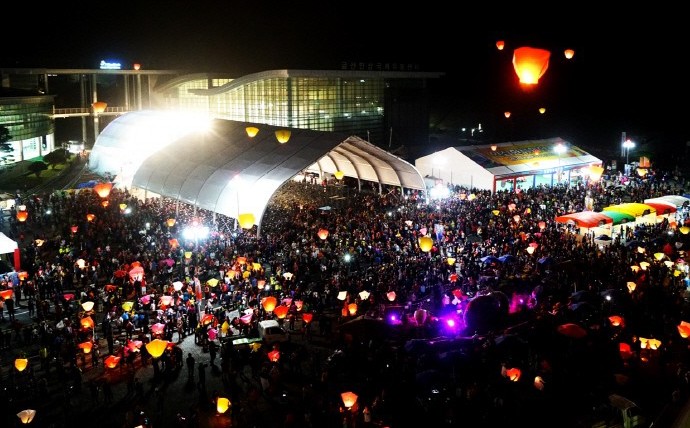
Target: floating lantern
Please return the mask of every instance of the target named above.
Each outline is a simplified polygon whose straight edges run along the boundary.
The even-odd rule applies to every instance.
[[[263,309],[267,312],[273,312],[277,304],[277,300],[276,298],[272,296],[267,296],[269,297],[265,297],[262,301],[262,305]]]
[[[93,320],[90,316],[89,316],[82,318],[80,321],[80,325],[85,329],[93,329],[95,325],[94,321]]]
[[[544,114],[546,111],[547,110],[543,107],[539,108],[538,110],[540,114]]]
[[[687,339],[690,335],[690,323],[683,321],[681,321],[679,325],[677,327],[679,333],[682,338]]]
[[[105,182],[103,183],[99,183],[95,185],[93,189],[97,194],[100,197],[104,199],[108,197],[110,194],[113,187],[113,184],[109,182]]]
[[[24,210],[19,210],[21,211],[17,211],[16,216],[17,220],[20,222],[25,222],[28,218],[28,211]]]
[[[344,176],[344,172],[339,170],[334,173],[335,178],[338,180],[342,180]]]
[[[327,229],[319,229],[318,233],[317,233],[320,239],[324,240],[328,238],[329,232]]]
[[[624,324],[623,318],[617,315],[613,315],[608,317],[609,321],[613,327],[622,327]]]
[[[313,314],[311,313],[303,313],[302,316],[303,321],[306,325],[307,324],[311,322],[313,318]]]
[[[274,308],[273,312],[275,316],[279,319],[284,319],[287,315],[289,309],[287,306],[283,305],[279,305]]]
[[[93,301],[86,301],[81,304],[81,305],[85,312],[90,312],[92,309],[93,311],[94,303]]]
[[[687,235],[690,231],[690,227],[686,226],[683,226],[679,228],[679,230],[682,234]]]
[[[547,224],[543,221],[539,221],[538,223],[538,227],[543,231],[545,229],[546,225]]]
[[[278,362],[280,358],[280,352],[276,349],[275,349],[267,353],[267,355],[268,357],[271,362]]]
[[[245,128],[246,134],[247,132],[248,137],[252,138],[256,136],[258,134],[259,130],[259,128],[251,126],[249,126]]]
[[[643,261],[644,262],[640,262],[639,265],[642,270],[647,270],[647,269],[650,265],[650,263]]]
[[[427,236],[423,236],[418,239],[420,248],[423,252],[428,252],[432,249],[433,245],[433,241],[431,237]]]
[[[455,265],[456,259],[457,258],[452,257],[448,257],[446,260],[447,264],[452,267],[453,266]]]
[[[128,312],[132,310],[134,303],[133,301],[124,301],[121,306],[125,312]]]
[[[344,301],[347,297],[347,291],[339,291],[338,296],[337,294],[337,299],[341,301]]]
[[[505,118],[510,118],[512,114],[510,111],[505,111],[504,114]]]
[[[345,392],[341,394],[341,398],[344,405],[344,406],[348,409],[352,408],[357,401],[358,397],[357,395],[352,392]]]
[[[661,341],[656,339],[652,339],[640,337],[639,340],[641,349],[643,349],[658,350],[661,346]]]
[[[510,381],[515,382],[519,381],[519,380],[521,376],[521,370],[518,368],[511,368],[506,370],[506,376]]]
[[[91,341],[84,341],[86,342],[79,343],[78,346],[84,353],[85,354],[89,354],[91,351],[93,347],[93,342]]]
[[[535,85],[548,69],[550,56],[550,52],[544,49],[529,47],[522,47],[514,50],[513,59],[513,66],[521,84],[530,85]]]
[[[120,357],[113,355],[109,355],[104,361],[104,365],[108,368],[113,369],[118,366],[121,357]]]
[[[97,101],[97,102],[92,103],[92,107],[94,111],[96,114],[105,112],[105,111],[107,107],[107,103],[101,101]]]
[[[101,203],[101,204],[103,208],[107,208],[109,205],[109,201],[107,200],[103,200]]]
[[[230,400],[227,398],[223,397],[219,397],[218,396],[216,409],[219,414],[223,414],[229,409],[230,405]]]
[[[505,42],[503,40],[500,40],[496,41],[496,46],[498,50],[503,50],[505,46]]]
[[[78,230],[78,226],[77,225],[73,225],[72,227],[71,225],[70,231],[71,229],[71,233],[76,234]]]
[[[358,307],[356,303],[351,303],[347,305],[347,309],[350,316],[354,316],[357,313]]]
[[[239,214],[238,219],[239,224],[241,228],[246,229],[251,229],[255,223],[255,218],[253,213],[246,213],[242,214]]]
[[[176,223],[176,219],[174,218],[168,218],[166,221],[166,225],[169,227],[173,227]]]
[[[358,294],[361,300],[366,300],[369,298],[370,294],[371,293],[366,290],[363,290]]]
[[[545,383],[542,377],[540,376],[535,376],[534,382],[533,383],[535,388],[540,391],[544,391],[543,390],[545,386]]]
[[[135,71],[139,71],[141,67],[141,64],[137,63],[135,63],[133,64],[133,68]]]
[[[154,340],[146,344],[146,349],[150,355],[154,358],[159,358],[164,352],[168,346],[169,342],[165,340],[158,339],[154,339]]]
[[[389,301],[392,302],[396,299],[396,295],[395,291],[391,291],[386,294],[386,295]]]
[[[276,130],[275,133],[276,139],[277,139],[279,143],[283,144],[288,142],[290,138],[291,134],[291,130]]]
[[[425,323],[427,316],[427,311],[423,309],[417,309],[414,313],[414,317],[417,324],[421,326]]]
[[[8,289],[0,291],[0,298],[4,299],[5,300],[12,298],[13,292],[11,289]]]
[[[575,53],[576,52],[572,49],[565,49],[564,51],[564,55],[566,59],[572,59]]]
[[[620,341],[619,346],[619,353],[622,359],[625,360],[630,359],[632,356],[632,350],[630,345],[626,343]]]
[[[24,358],[17,358],[14,363],[15,369],[20,372],[24,371],[26,368],[28,364],[28,359]]]
[[[95,214],[90,213],[86,215],[86,218],[88,222],[93,222],[95,219]]]
[[[16,414],[18,418],[19,418],[22,424],[28,424],[32,422],[37,412],[36,410],[30,409],[25,409]]]

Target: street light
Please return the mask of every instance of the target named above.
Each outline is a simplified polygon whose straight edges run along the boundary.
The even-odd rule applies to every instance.
[[[561,174],[561,160],[562,154],[566,152],[567,148],[564,144],[560,143],[559,143],[555,146],[554,146],[553,150],[557,155],[558,153],[558,181],[560,184]]]
[[[630,149],[635,147],[635,143],[630,140],[631,139],[626,139],[622,144],[623,148],[625,149],[626,161],[626,165],[628,164],[629,152]]]

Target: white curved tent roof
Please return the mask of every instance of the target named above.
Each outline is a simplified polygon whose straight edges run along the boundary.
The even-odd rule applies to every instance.
[[[120,133],[139,121],[146,121],[156,115],[152,112],[135,112],[122,116],[111,123],[98,138],[91,155],[90,166],[94,165],[96,170],[117,174],[126,167],[132,169],[131,185],[205,209],[236,218],[238,214],[251,213],[259,225],[267,204],[274,193],[282,184],[302,171],[310,171],[332,174],[340,170],[348,177],[416,190],[425,190],[425,180],[413,165],[357,137],[335,133],[292,128],[290,139],[285,145],[277,142],[275,131],[283,128],[266,125],[214,119],[206,132],[190,132],[188,128],[183,128],[177,138],[171,133],[172,123],[159,121],[157,126],[163,135],[153,139],[135,138],[135,142],[125,141],[130,133]],[[119,154],[120,166],[116,165],[117,161],[103,159],[103,155],[111,155],[120,149],[128,155]],[[245,130],[249,124],[261,129],[256,137],[249,138]],[[142,159],[134,163],[131,156],[137,156]],[[156,147],[147,147],[152,141]],[[173,118],[162,113],[169,120]],[[100,167],[107,164],[109,169]]]

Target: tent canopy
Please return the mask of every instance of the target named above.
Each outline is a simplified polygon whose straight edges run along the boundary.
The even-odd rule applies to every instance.
[[[572,213],[556,217],[556,222],[564,224],[573,223],[580,227],[591,228],[613,223],[613,219],[601,213],[590,211],[584,211],[580,212]]]
[[[190,119],[190,126],[173,126],[184,120],[179,116],[164,112],[138,111],[120,116],[107,126],[96,141],[89,166],[98,172],[121,176],[133,187],[175,199],[221,214],[236,218],[241,214],[253,214],[255,223],[259,226],[266,206],[275,191],[287,181],[302,172],[315,171],[321,174],[341,171],[344,175],[358,180],[416,190],[426,190],[424,179],[413,165],[357,137],[331,132],[280,127],[217,119],[211,121],[202,128],[197,118]],[[153,141],[143,141],[148,132],[136,132],[140,125],[145,130],[151,128],[151,120],[157,129],[164,128],[165,132],[156,133]],[[275,136],[277,130],[288,130],[291,134],[288,142],[280,144]],[[248,137],[246,128],[250,125],[260,130],[254,138]]]
[[[676,206],[670,203],[665,202],[651,201],[646,201],[645,204],[653,207],[656,211],[656,215],[662,215],[675,213],[677,210]]]
[[[4,233],[0,232],[0,254],[13,253],[18,247],[17,242],[6,236]]]
[[[690,203],[690,199],[684,196],[676,195],[664,195],[664,196],[653,198],[645,199],[643,202],[647,204],[656,202],[665,203],[669,203],[673,205],[678,208],[682,207],[685,203]]]
[[[657,212],[653,206],[641,203],[629,202],[631,203],[625,203],[604,207],[602,211],[607,211],[611,210],[616,211],[627,213],[637,218],[646,215],[650,214],[654,214]]]
[[[601,214],[611,218],[614,226],[631,222],[635,222],[635,216],[625,212],[610,210],[601,212]]]

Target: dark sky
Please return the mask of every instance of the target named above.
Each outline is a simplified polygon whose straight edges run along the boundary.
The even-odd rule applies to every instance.
[[[619,146],[622,131],[644,142],[683,150],[690,137],[686,124],[690,108],[687,59],[690,27],[681,21],[685,11],[650,7],[636,10],[628,6],[607,16],[595,8],[568,11],[569,4],[552,10],[524,9],[508,10],[495,3],[483,9],[464,9],[463,3],[437,2],[388,5],[370,1],[331,2],[307,0],[290,2],[246,1],[144,1],[132,2],[50,2],[39,7],[28,2],[16,12],[21,19],[5,18],[1,67],[97,68],[100,59],[119,61],[126,67],[136,62],[149,69],[175,69],[228,72],[234,76],[272,69],[340,69],[342,63],[411,64],[420,70],[445,72],[445,77],[431,83],[433,112],[432,122],[453,132],[461,126],[472,127],[481,122],[489,136],[505,140],[560,136],[582,146]],[[512,49],[526,45],[548,49],[552,52],[549,70],[534,90],[522,91],[512,68]],[[575,57],[567,62],[562,54],[565,48],[575,49]],[[506,41],[506,49],[499,52],[494,45],[498,38]],[[513,113],[509,122],[502,114],[507,109]],[[547,114],[538,115],[539,106],[547,107]]]

